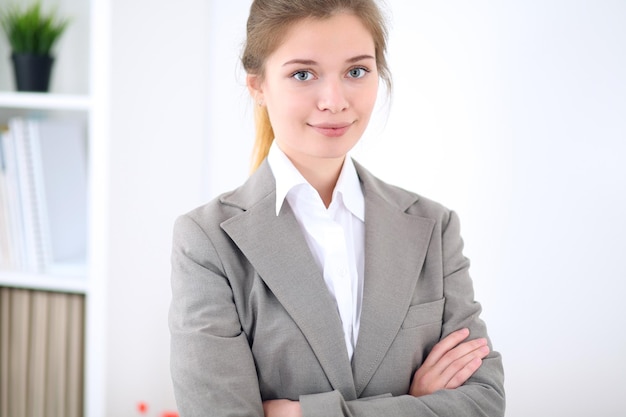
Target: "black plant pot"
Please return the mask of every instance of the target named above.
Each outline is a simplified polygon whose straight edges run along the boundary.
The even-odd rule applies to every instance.
[[[46,55],[22,54],[13,53],[11,56],[14,66],[16,84],[18,91],[43,92],[47,92],[49,88],[49,83],[54,59],[50,56]]]

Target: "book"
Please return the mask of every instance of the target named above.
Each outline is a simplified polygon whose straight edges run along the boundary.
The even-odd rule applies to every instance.
[[[48,326],[48,346],[46,352],[47,356],[46,363],[46,374],[45,393],[46,415],[53,416],[66,416],[66,391],[68,362],[68,323],[69,295],[60,293],[50,293],[48,296],[49,307],[47,328]]]
[[[79,263],[84,262],[86,255],[87,229],[87,175],[86,130],[85,124],[78,120],[51,120],[29,120],[29,135],[33,144],[32,149],[37,160],[34,172],[38,205],[38,220],[42,227],[40,236],[42,240],[42,251],[45,267],[49,269],[60,263]]]
[[[9,390],[9,381],[11,381],[10,364],[10,354],[11,304],[11,293],[13,289],[10,288],[0,287],[0,417],[10,417],[8,403],[10,399]]]
[[[84,405],[82,388],[84,385],[84,361],[85,297],[80,294],[68,294],[68,321],[67,370],[66,397],[67,403],[65,417],[81,417]]]
[[[27,415],[32,416],[42,416],[46,415],[45,402],[46,384],[46,369],[47,351],[50,347],[48,342],[49,338],[49,326],[47,322],[47,318],[49,314],[49,294],[43,291],[31,291],[31,319],[29,323],[29,346],[25,347],[28,352],[28,388]]]
[[[27,120],[20,118],[14,118],[9,121],[9,129],[13,141],[19,203],[22,217],[21,232],[21,238],[23,250],[22,269],[32,272],[42,272],[45,264],[42,241],[42,226],[40,214],[42,199],[41,190],[37,189],[37,180],[35,174],[37,167],[40,163],[39,156],[35,154],[34,144]]]
[[[6,172],[6,167],[4,145],[4,141],[5,129],[0,132],[0,270],[5,270],[12,269],[16,266],[12,263],[15,258],[12,253],[11,234],[11,225],[9,221],[9,208],[7,183]]]
[[[14,289],[11,291],[9,315],[11,324],[9,332],[9,349],[10,361],[8,370],[10,383],[8,389],[9,404],[8,405],[8,412],[10,416],[25,416],[26,414],[28,399],[28,347],[30,343],[29,337],[31,298],[31,290]]]
[[[84,332],[84,295],[0,287],[0,417],[39,416],[79,417],[83,415]]]
[[[87,225],[87,178],[86,127],[81,120],[35,119],[12,118],[9,122],[7,131],[3,133],[1,143],[3,164],[0,173],[0,226],[7,224],[0,233],[0,268],[9,267],[35,273],[61,271],[65,272],[69,268],[59,268],[59,265],[83,265],[86,257]]]
[[[9,130],[2,132],[2,141],[4,169],[4,189],[6,200],[6,218],[9,226],[5,231],[8,237],[9,248],[8,249],[8,254],[11,258],[8,262],[9,265],[17,269],[23,269],[24,263],[25,250],[23,235],[23,215],[21,207],[21,199],[19,181],[19,173],[17,153],[14,134]]]

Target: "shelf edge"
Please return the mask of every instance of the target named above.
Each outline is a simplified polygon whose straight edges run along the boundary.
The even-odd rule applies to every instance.
[[[6,108],[19,109],[48,110],[64,110],[87,111],[91,109],[91,98],[87,95],[62,94],[52,93],[7,92],[0,92],[0,107]]]
[[[60,275],[41,273],[41,274],[18,271],[14,271],[0,270],[0,287],[10,287],[37,290],[59,292],[87,294],[89,286],[87,278],[85,274],[79,275]]]

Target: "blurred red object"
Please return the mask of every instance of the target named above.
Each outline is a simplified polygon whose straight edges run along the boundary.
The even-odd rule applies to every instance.
[[[148,409],[148,404],[142,401],[138,403],[137,406],[138,411],[142,414],[144,414],[146,413]]]
[[[171,411],[165,411],[167,412],[163,412],[160,417],[179,417],[179,414],[177,412]]]

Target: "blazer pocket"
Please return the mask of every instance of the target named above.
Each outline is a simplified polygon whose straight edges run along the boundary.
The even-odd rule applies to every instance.
[[[434,323],[441,323],[444,309],[445,298],[436,301],[420,304],[410,306],[402,326],[403,329],[413,328]]]

